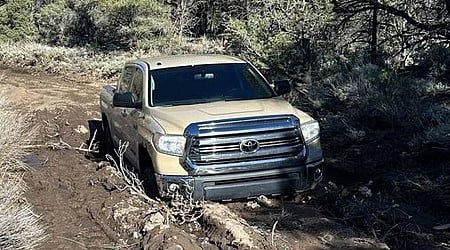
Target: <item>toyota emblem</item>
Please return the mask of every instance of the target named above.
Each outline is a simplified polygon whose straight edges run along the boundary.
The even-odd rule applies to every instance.
[[[243,139],[240,144],[240,148],[241,152],[246,153],[255,153],[260,147],[260,146],[259,142],[255,139]]]

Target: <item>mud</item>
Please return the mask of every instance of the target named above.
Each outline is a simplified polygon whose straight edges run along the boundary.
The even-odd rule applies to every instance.
[[[333,189],[338,189],[336,184],[326,184],[319,186],[318,190],[289,199],[262,199],[255,201],[230,202],[221,204],[209,202],[204,206],[203,215],[196,225],[178,225],[167,220],[167,215],[159,209],[157,203],[153,204],[146,203],[122,188],[124,184],[108,164],[89,157],[75,149],[92,136],[89,130],[91,124],[87,121],[94,121],[100,118],[98,103],[99,91],[104,82],[75,75],[71,76],[63,76],[1,68],[0,73],[0,90],[19,111],[28,115],[30,123],[40,126],[40,135],[29,150],[30,156],[24,159],[31,167],[24,177],[29,187],[25,197],[34,205],[35,212],[42,216],[42,221],[48,228],[49,236],[40,249],[100,249],[107,248],[130,249],[302,249],[387,249],[387,245],[381,243],[379,239],[350,225],[336,215],[330,212],[328,198],[322,194]],[[446,234],[444,233],[442,242],[446,244]],[[48,145],[58,145],[53,149]],[[359,196],[362,191],[356,190]]]

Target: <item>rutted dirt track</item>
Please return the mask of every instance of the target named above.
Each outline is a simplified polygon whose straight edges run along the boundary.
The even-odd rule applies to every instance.
[[[116,239],[113,229],[109,227],[104,211],[122,199],[122,195],[105,191],[101,185],[95,185],[100,177],[96,170],[96,163],[90,161],[81,154],[71,150],[51,150],[44,147],[32,150],[29,161],[33,171],[25,173],[25,179],[28,185],[27,199],[34,205],[36,213],[42,216],[43,223],[48,226],[49,237],[46,242],[42,245],[42,249],[69,249],[113,246]],[[49,142],[57,142],[60,138],[65,142],[74,146],[79,146],[86,138],[85,131],[77,131],[79,125],[85,126],[87,120],[97,116],[95,110],[98,86],[90,83],[68,78],[49,76],[9,70],[1,70],[0,74],[2,81],[0,88],[17,109],[23,113],[29,114],[32,122],[40,127],[40,134],[36,145],[43,145]]]
[[[99,119],[98,94],[103,82],[77,76],[58,76],[7,69],[0,69],[0,91],[7,96],[19,111],[30,116],[30,122],[40,126],[40,134],[35,148],[31,149],[28,161],[32,171],[25,173],[25,179],[28,185],[27,198],[34,206],[35,212],[42,217],[42,221],[48,228],[49,237],[42,245],[41,249],[80,249],[125,248],[137,249],[145,247],[149,249],[177,247],[177,242],[186,249],[195,248],[215,249],[220,248],[246,248],[250,246],[267,249],[327,249],[331,248],[380,249],[386,246],[340,223],[308,203],[310,196],[304,195],[285,202],[279,199],[228,203],[224,206],[216,205],[237,214],[236,218],[222,218],[224,221],[216,221],[219,217],[210,216],[201,220],[199,228],[171,225],[172,229],[160,234],[150,231],[144,244],[137,234],[143,231],[131,222],[116,217],[117,211],[134,212],[126,209],[133,200],[128,192],[118,190],[111,180],[113,176],[106,168],[99,166],[98,162],[87,159],[84,154],[73,149],[66,149],[68,144],[76,148],[88,139],[89,133],[87,129],[89,120]],[[228,220],[243,227],[245,232],[229,230]],[[235,244],[232,242],[247,234],[249,238]],[[53,150],[47,146],[39,147],[48,144],[60,145]],[[232,213],[224,215],[233,217]],[[132,232],[137,232],[134,238]]]

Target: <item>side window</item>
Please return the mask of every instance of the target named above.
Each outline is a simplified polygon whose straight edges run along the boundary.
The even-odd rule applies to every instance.
[[[142,102],[143,86],[143,74],[142,70],[138,68],[134,68],[134,72],[132,82],[131,84],[130,91],[132,93],[134,97],[136,102]]]
[[[132,81],[134,70],[135,72],[135,67],[131,66],[128,66],[124,69],[119,81],[119,87],[118,92],[121,93],[127,92],[130,91],[130,85]]]

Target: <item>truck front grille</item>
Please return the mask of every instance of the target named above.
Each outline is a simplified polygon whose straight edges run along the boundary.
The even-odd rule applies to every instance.
[[[190,143],[188,151],[188,159],[194,164],[198,166],[205,166],[215,164],[221,164],[287,157],[293,156],[297,156],[304,150],[304,146],[298,119],[293,116],[286,115],[284,116],[277,116],[261,117],[233,120],[219,121],[207,123],[201,123],[196,125],[194,131],[194,135],[190,137]],[[242,147],[242,143],[249,140],[258,144],[257,150],[250,152],[246,152]]]

